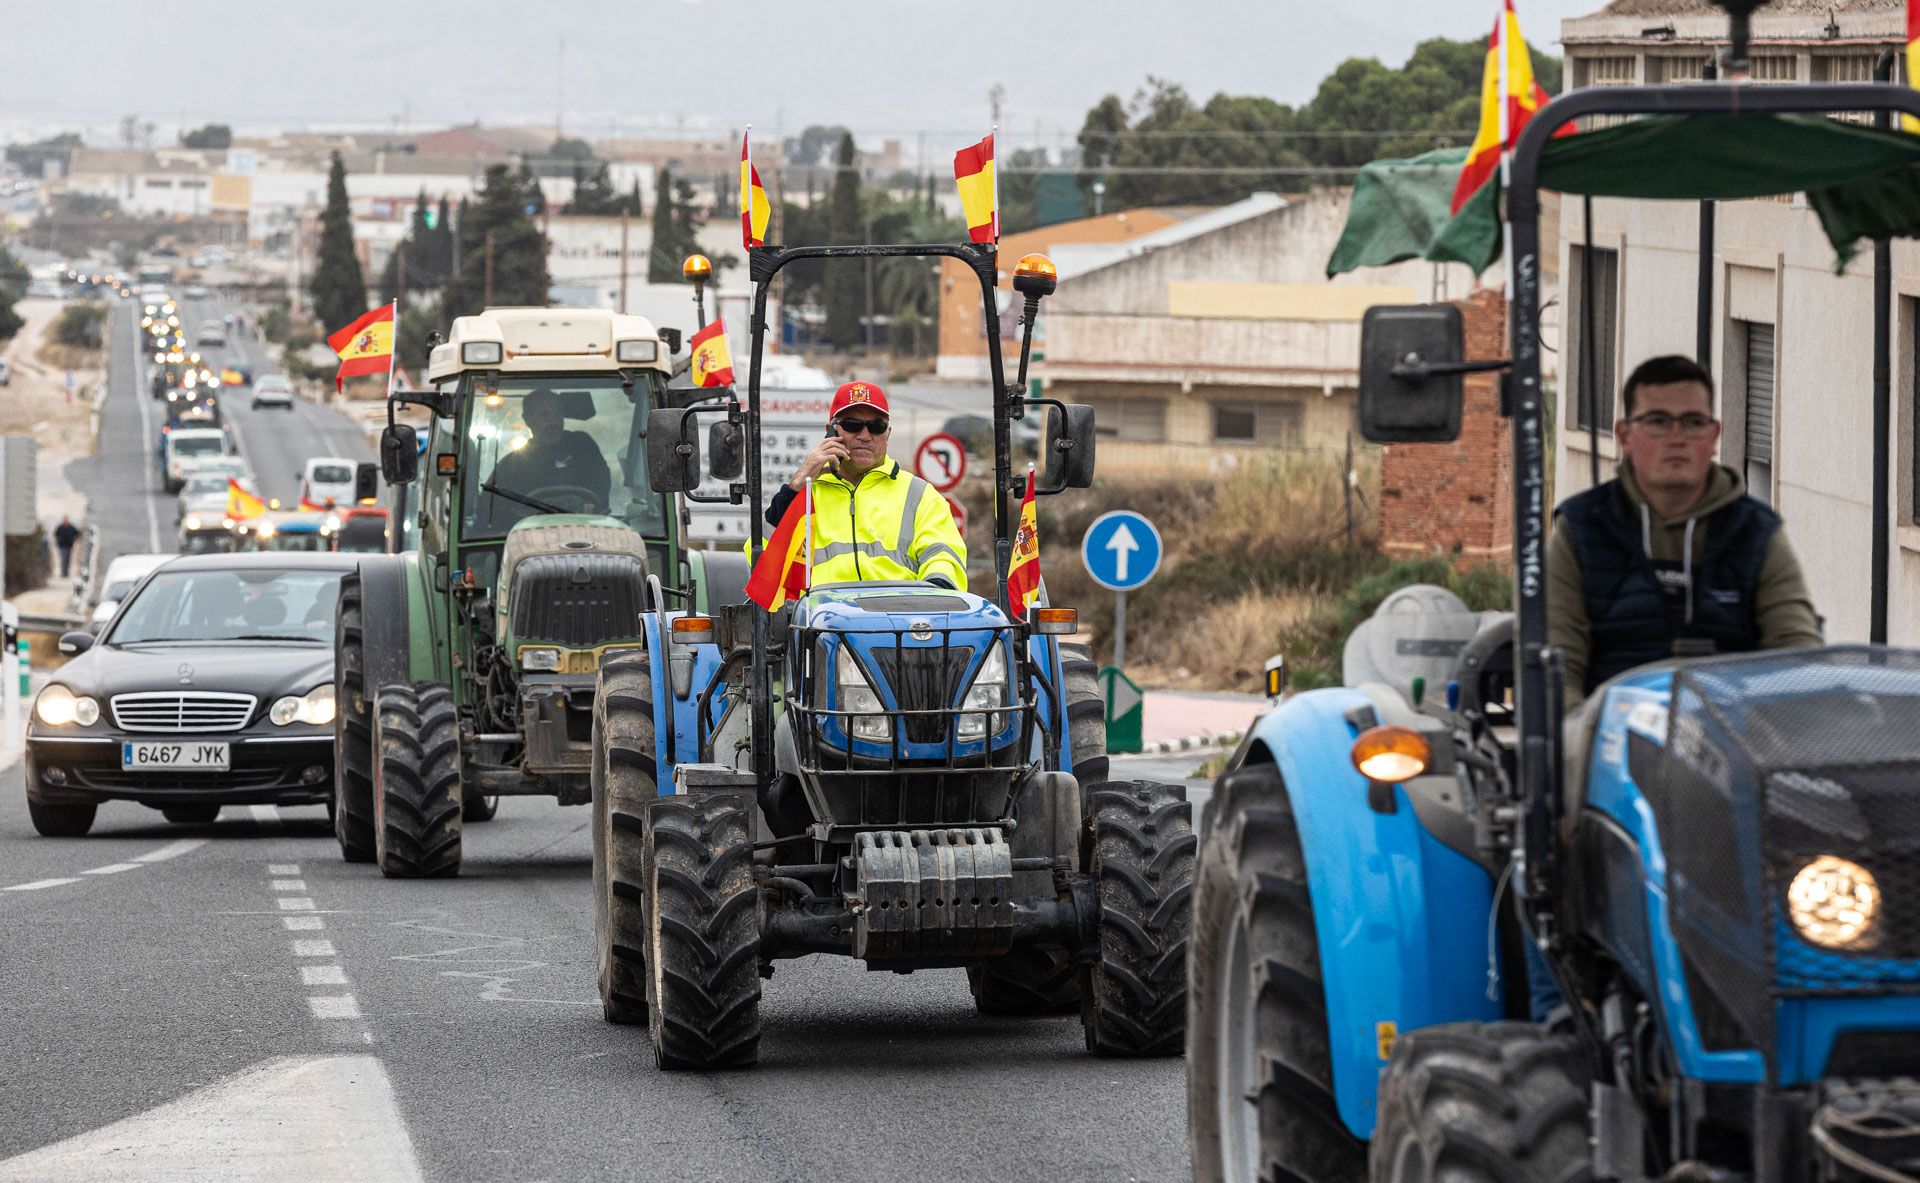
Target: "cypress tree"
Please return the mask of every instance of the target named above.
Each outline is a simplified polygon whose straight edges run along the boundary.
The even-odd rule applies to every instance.
[[[315,313],[328,333],[336,332],[363,314],[367,308],[367,284],[354,247],[351,210],[349,205],[343,161],[337,151],[332,154],[326,205],[321,216],[321,234],[315,267],[308,285]]]
[[[843,260],[828,264],[825,274],[826,332],[838,350],[851,351],[861,342],[861,320],[864,301],[864,274],[862,268]],[[836,244],[856,244],[864,241],[860,179],[855,163],[855,147],[851,134],[844,134],[839,145],[836,171],[829,207],[831,241]]]
[[[662,166],[658,175],[656,191],[656,203],[651,222],[651,234],[647,274],[648,282],[653,284],[678,282],[682,278],[680,270],[681,255],[675,252],[679,234],[676,215],[673,181],[669,167]]]

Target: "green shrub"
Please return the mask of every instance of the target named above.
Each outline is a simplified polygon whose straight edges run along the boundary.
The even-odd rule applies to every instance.
[[[1404,587],[1428,583],[1449,589],[1473,611],[1510,610],[1512,603],[1511,573],[1503,566],[1481,565],[1463,569],[1447,557],[1392,560],[1374,556],[1376,567],[1317,609],[1307,621],[1284,635],[1281,651],[1287,657],[1289,685],[1295,689],[1313,689],[1340,684],[1342,654],[1348,638],[1357,626],[1372,616],[1384,599]]]
[[[98,350],[102,344],[102,329],[105,313],[104,305],[90,302],[70,305],[63,309],[54,329],[54,340],[61,345],[84,350]]]

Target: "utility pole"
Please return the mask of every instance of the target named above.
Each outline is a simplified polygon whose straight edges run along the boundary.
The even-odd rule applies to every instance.
[[[493,302],[494,242],[494,232],[488,229],[484,238],[483,281],[483,307],[491,307]]]
[[[619,259],[619,297],[618,308],[620,313],[626,314],[628,310],[628,284],[630,212],[624,205],[621,212],[621,225]]]

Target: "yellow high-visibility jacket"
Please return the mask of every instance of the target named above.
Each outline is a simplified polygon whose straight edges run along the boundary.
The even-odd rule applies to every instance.
[[[967,549],[945,498],[923,479],[902,470],[897,461],[889,459],[863,475],[857,487],[830,473],[814,480],[812,584],[882,580],[924,580],[938,575],[959,590],[967,589]],[[788,490],[782,490],[770,507],[769,518],[777,522],[789,503]]]

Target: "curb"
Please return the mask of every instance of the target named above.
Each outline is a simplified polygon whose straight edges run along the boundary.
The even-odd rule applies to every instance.
[[[1238,742],[1242,732],[1227,733],[1204,733],[1144,744],[1138,755],[1163,755],[1184,752],[1192,752],[1229,747]]]

